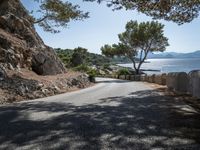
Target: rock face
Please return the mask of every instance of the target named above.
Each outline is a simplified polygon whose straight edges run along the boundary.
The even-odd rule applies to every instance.
[[[19,0],[1,0],[0,3],[0,62],[5,68],[13,70],[23,68],[27,68],[35,72],[40,75],[53,75],[66,72],[64,66],[58,58],[55,53],[53,49],[45,45],[43,41],[36,32],[33,23],[33,19],[29,15],[27,11],[23,6]]]
[[[0,81],[1,81],[7,78],[7,74],[3,66],[0,65]]]

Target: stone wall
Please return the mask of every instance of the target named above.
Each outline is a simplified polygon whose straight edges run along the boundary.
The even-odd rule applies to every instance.
[[[191,71],[189,74],[189,87],[188,92],[193,96],[200,99],[200,70],[195,70],[197,71]]]
[[[184,72],[173,72],[166,74],[154,75],[156,74],[150,75],[125,75],[113,76],[109,76],[110,77],[125,80],[135,81],[139,81],[153,83],[160,85],[167,86],[168,89],[178,94],[189,94],[196,98],[200,99],[200,70],[194,70],[196,71],[192,71],[188,74]],[[104,76],[107,77],[109,77],[108,76]]]

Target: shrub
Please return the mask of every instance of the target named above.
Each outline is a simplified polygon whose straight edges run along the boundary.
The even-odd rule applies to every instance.
[[[85,64],[81,64],[83,65],[80,65],[76,67],[74,67],[74,70],[77,71],[83,72],[87,72],[91,69]]]
[[[121,69],[117,71],[117,75],[129,75],[130,73],[128,69],[126,68],[122,68],[124,69]]]
[[[88,74],[89,78],[89,79],[91,82],[95,82],[95,78],[98,74],[97,70],[91,68],[86,65],[87,64],[83,64],[78,66],[74,68],[73,69],[73,70],[81,72],[84,72]]]
[[[103,69],[109,69],[110,64],[106,63],[107,64],[103,64]]]
[[[98,73],[97,70],[93,69],[89,69],[87,72],[88,76],[89,74],[89,79],[91,82],[95,82],[95,77],[96,77]]]

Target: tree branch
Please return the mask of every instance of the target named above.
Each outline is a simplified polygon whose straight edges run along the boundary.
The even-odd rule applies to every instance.
[[[35,21],[32,23],[36,24],[41,22],[48,18],[48,16],[46,16],[41,19]]]

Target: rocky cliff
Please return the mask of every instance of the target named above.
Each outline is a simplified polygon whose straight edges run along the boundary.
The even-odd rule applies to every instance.
[[[32,18],[27,11],[23,6],[19,0],[0,0],[0,104],[3,103],[34,99],[53,95],[66,92],[71,91],[90,86],[90,82],[87,75],[82,73],[69,71],[67,73],[62,63],[52,48],[46,46],[35,30]]]
[[[32,70],[36,73],[40,75],[53,75],[65,72],[65,68],[59,59],[56,55],[53,49],[45,45],[42,40],[36,32],[33,24],[33,20],[27,11],[23,6],[19,0],[1,0],[0,3],[0,63],[4,68],[12,70],[19,70],[22,68],[26,68]]]

